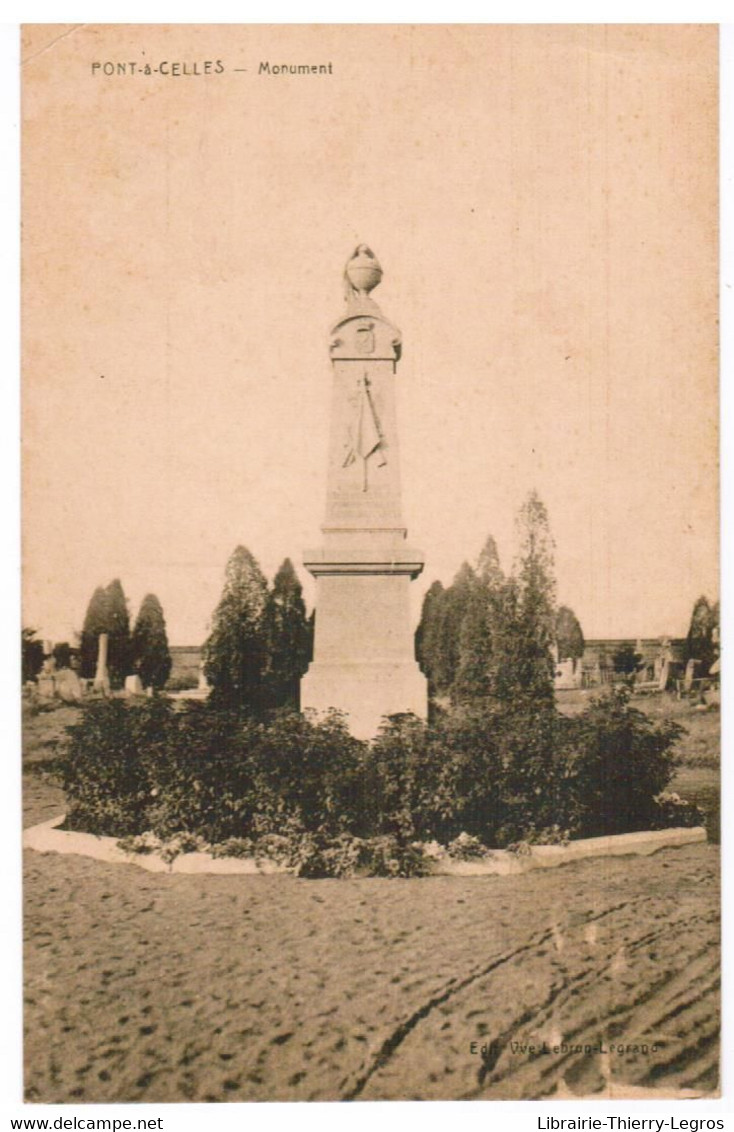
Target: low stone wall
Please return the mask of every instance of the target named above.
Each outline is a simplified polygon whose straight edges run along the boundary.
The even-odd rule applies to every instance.
[[[434,858],[433,875],[460,876],[502,876],[522,874],[535,869],[553,868],[587,858],[631,855],[649,855],[661,849],[706,841],[707,835],[703,826],[640,832],[572,841],[564,845],[531,846],[526,854],[497,850],[477,861],[458,861],[447,858]],[[152,872],[184,874],[263,875],[289,872],[286,867],[266,859],[214,857],[208,852],[185,853],[168,863],[156,852],[145,854],[124,852],[117,843],[117,839],[58,829],[66,815],[62,815],[23,831],[23,846],[42,853],[76,854],[111,863],[132,864]]]

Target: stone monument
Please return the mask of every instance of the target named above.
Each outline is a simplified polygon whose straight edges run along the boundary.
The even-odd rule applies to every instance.
[[[56,693],[59,699],[66,703],[75,703],[80,702],[83,698],[83,692],[81,682],[77,673],[73,668],[62,668],[56,675]]]
[[[427,683],[416,662],[409,601],[409,583],[423,570],[423,554],[407,546],[402,515],[395,405],[395,374],[401,351],[401,333],[387,321],[370,295],[382,278],[382,269],[370,249],[360,244],[345,268],[346,309],[332,330],[330,350],[333,374],[326,507],[322,547],[305,553],[304,564],[316,579],[314,658],[301,684],[301,709],[338,709],[348,713],[350,730],[359,738],[372,738],[385,715],[409,711],[425,719],[427,711]]]
[[[43,646],[44,657],[41,671],[38,676],[37,681],[37,693],[40,699],[45,700],[54,700],[56,693],[56,662],[53,652],[53,642],[49,641],[44,641]]]
[[[96,670],[93,685],[94,690],[100,692],[106,696],[110,696],[110,684],[107,666],[108,646],[108,633],[100,633],[98,639],[98,650]]]

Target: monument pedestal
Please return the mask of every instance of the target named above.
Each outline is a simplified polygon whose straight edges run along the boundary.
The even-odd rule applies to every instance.
[[[406,712],[427,716],[427,682],[416,664],[410,614],[409,583],[423,570],[423,554],[406,546],[401,507],[394,391],[395,371],[401,348],[400,334],[383,316],[368,294],[382,274],[373,253],[361,245],[346,268],[348,287],[347,314],[333,327],[331,348],[333,383],[327,500],[322,549],[305,552],[304,564],[317,581],[314,659],[301,684],[301,709],[337,709],[348,714],[350,731],[361,739],[375,736],[383,716]]]
[[[317,579],[314,659],[301,685],[301,705],[323,711],[334,707],[349,714],[350,731],[359,738],[371,738],[376,734],[383,716],[408,711],[425,718],[427,703],[426,681],[414,658],[413,633],[411,629],[409,583],[423,566],[419,552],[395,544],[378,553],[379,532],[372,532],[375,546],[332,546],[305,555],[305,565]]]
[[[314,662],[301,683],[301,696],[305,707],[322,712],[335,708],[348,714],[349,729],[356,738],[369,739],[377,734],[383,717],[404,712],[411,712],[421,718],[426,718],[426,680],[415,661],[377,661]]]

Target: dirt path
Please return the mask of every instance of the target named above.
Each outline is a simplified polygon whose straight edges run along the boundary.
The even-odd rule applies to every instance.
[[[586,862],[517,878],[315,881],[283,878],[160,876],[80,858],[26,853],[26,1079],[28,1100],[47,1102],[516,1098],[597,1091],[607,1083],[715,1090],[718,1049],[718,852],[711,845],[696,845],[648,857]],[[648,1052],[608,1053],[609,1043],[648,1044]],[[604,1052],[553,1052],[562,1044],[603,1046]],[[540,1053],[521,1048],[546,1042]]]

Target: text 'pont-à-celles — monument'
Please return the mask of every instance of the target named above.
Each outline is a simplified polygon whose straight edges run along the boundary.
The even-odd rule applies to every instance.
[[[305,552],[304,565],[317,580],[314,658],[301,684],[301,708],[321,710],[336,708],[348,713],[350,730],[360,739],[374,736],[384,715],[410,711],[424,719],[427,712],[427,684],[416,662],[410,614],[409,583],[423,570],[423,554],[407,545],[402,515],[394,382],[401,351],[401,333],[387,321],[370,295],[382,278],[382,268],[370,249],[360,244],[345,268],[346,310],[332,330],[330,349],[333,373],[326,511],[322,548]]]

